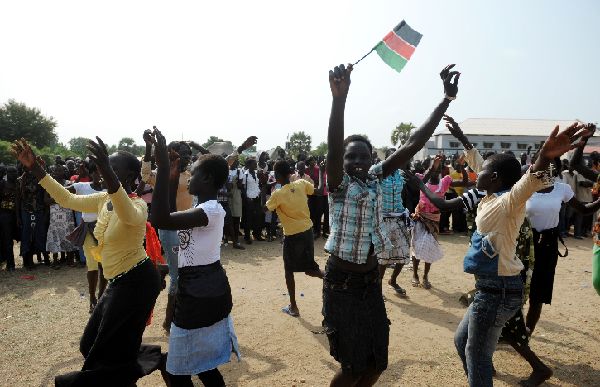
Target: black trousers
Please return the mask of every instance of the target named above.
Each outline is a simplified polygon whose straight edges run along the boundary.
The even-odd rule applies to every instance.
[[[262,210],[262,206],[260,197],[251,199],[246,197],[243,209],[244,225],[244,229],[245,239],[249,239],[251,234],[256,238],[260,236],[264,223],[264,214]]]
[[[308,203],[310,214],[311,220],[313,224],[313,232],[317,235],[321,234],[321,221],[323,214],[322,196],[312,195],[308,197]]]
[[[13,239],[15,235],[16,227],[16,215],[14,211],[0,210],[0,262],[4,261],[8,262],[6,268],[11,269],[15,268],[15,264],[13,248]]]
[[[136,380],[158,369],[161,361],[161,347],[156,345],[142,345],[142,337],[146,324],[160,290],[160,280],[158,272],[151,261],[148,258],[145,262],[134,268],[121,277],[110,283],[91,315],[80,342],[80,350],[85,359],[82,370],[55,377],[55,386],[60,387],[102,387],[110,386],[123,387],[132,385]]]

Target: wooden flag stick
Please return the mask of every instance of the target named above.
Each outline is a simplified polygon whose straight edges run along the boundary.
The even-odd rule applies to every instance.
[[[374,48],[372,49],[366,54],[361,58],[352,65],[354,66],[364,59],[376,49]]]

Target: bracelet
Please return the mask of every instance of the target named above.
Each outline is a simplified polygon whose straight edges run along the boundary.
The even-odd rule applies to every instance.
[[[452,101],[456,99],[458,97],[454,96],[454,97],[449,96],[446,94],[444,98],[450,101]]]

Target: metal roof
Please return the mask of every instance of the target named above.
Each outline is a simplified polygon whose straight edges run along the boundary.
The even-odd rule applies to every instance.
[[[548,136],[556,125],[563,129],[575,122],[580,120],[558,120],[536,119],[514,119],[492,118],[469,118],[459,123],[462,130],[466,135],[523,136],[523,135],[532,136]],[[434,135],[451,133],[445,128],[445,121],[442,121]]]

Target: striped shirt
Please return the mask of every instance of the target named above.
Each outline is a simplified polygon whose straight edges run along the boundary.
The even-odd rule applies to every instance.
[[[486,191],[478,190],[474,188],[464,192],[461,197],[464,206],[467,211],[471,212],[475,212],[479,203],[482,198],[486,196]]]
[[[366,264],[372,244],[373,248],[372,255],[376,255],[392,248],[384,228],[383,222],[381,181],[382,165],[378,164],[370,169],[370,175],[365,183],[344,173],[341,184],[329,192],[330,218],[330,234],[325,245],[325,251],[346,261],[359,264]]]

